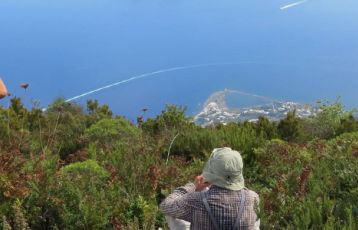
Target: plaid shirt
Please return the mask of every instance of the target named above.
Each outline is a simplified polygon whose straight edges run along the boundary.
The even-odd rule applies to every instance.
[[[160,205],[161,211],[166,215],[187,221],[191,223],[191,229],[200,230],[215,230],[205,207],[200,192],[195,192],[195,186],[192,182],[186,185],[178,188],[163,201]],[[212,213],[219,225],[221,230],[232,230],[238,214],[241,197],[240,191],[234,191],[222,188],[212,185],[207,192],[208,202]],[[259,220],[257,220],[257,216],[254,209],[257,207],[259,200],[258,195],[253,191],[243,188],[246,196],[243,213],[240,218],[240,229],[259,229]]]

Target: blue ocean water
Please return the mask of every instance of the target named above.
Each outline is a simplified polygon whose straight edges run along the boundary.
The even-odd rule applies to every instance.
[[[260,0],[241,1],[233,0],[182,0],[178,1],[156,0],[149,1],[137,0],[52,0],[1,0],[0,5],[0,74],[13,95],[20,96],[29,107],[34,99],[44,108],[58,96],[70,98],[88,91],[144,73],[174,67],[210,63],[237,63],[230,65],[220,65],[174,71],[136,80],[83,97],[76,102],[83,104],[89,99],[97,99],[102,103],[109,104],[115,113],[134,119],[143,107],[149,108],[148,117],[158,114],[167,103],[187,106],[189,115],[195,113],[211,93],[227,88],[240,90],[281,100],[304,102],[313,102],[319,99],[335,100],[339,96],[348,108],[358,107],[358,62],[358,2],[354,0],[311,0],[301,5],[284,10],[279,8],[295,1],[283,0],[264,1]],[[31,83],[26,92],[18,86],[23,82]],[[7,106],[9,98],[0,101],[0,105]]]

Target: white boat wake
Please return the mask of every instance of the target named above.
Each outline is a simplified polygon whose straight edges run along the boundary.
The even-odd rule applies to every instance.
[[[293,3],[280,7],[280,10],[286,10],[290,8],[298,6],[307,2],[309,0],[304,0],[300,1]]]
[[[123,80],[104,86],[81,94],[70,98],[65,100],[66,102],[70,102],[78,99],[98,92],[107,89],[123,84],[140,79],[164,73],[172,72],[182,70],[190,69],[207,67],[214,66],[235,65],[240,64],[249,64],[253,62],[239,62],[237,63],[215,63],[203,64],[184,66],[176,67],[164,69],[159,70],[134,76],[127,79]]]

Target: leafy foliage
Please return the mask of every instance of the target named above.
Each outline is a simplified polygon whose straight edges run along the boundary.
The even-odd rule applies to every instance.
[[[244,169],[246,185],[256,191],[261,196],[260,209],[261,225],[265,229],[358,229],[358,123],[351,112],[346,112],[339,103],[321,106],[321,111],[317,116],[306,119],[298,118],[294,112],[288,113],[286,118],[275,123],[262,116],[256,123],[244,122],[205,128],[195,125],[190,117],[185,116],[185,107],[169,105],[155,118],[139,119],[139,124],[133,124],[122,117],[114,116],[107,105],[101,105],[96,101],[88,101],[86,112],[78,105],[58,99],[45,111],[35,108],[29,110],[22,105],[20,98],[13,98],[9,107],[0,109],[0,229],[145,229],[166,226],[163,216],[158,209],[158,203],[174,188],[191,180],[200,173],[207,158],[215,147],[229,146],[241,152],[245,163]]]

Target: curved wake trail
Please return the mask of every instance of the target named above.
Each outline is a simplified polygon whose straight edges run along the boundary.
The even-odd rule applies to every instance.
[[[253,63],[251,62],[241,62],[239,63],[217,63],[203,64],[184,66],[176,67],[164,69],[159,70],[134,76],[127,79],[116,82],[96,89],[78,95],[65,100],[67,102],[69,102],[98,92],[107,89],[123,84],[143,78],[144,78],[164,73],[177,71],[181,70],[197,68],[215,66],[234,65],[238,64]]]
[[[293,3],[280,7],[280,10],[286,10],[290,8],[298,6],[307,2],[309,0],[303,0]]]

